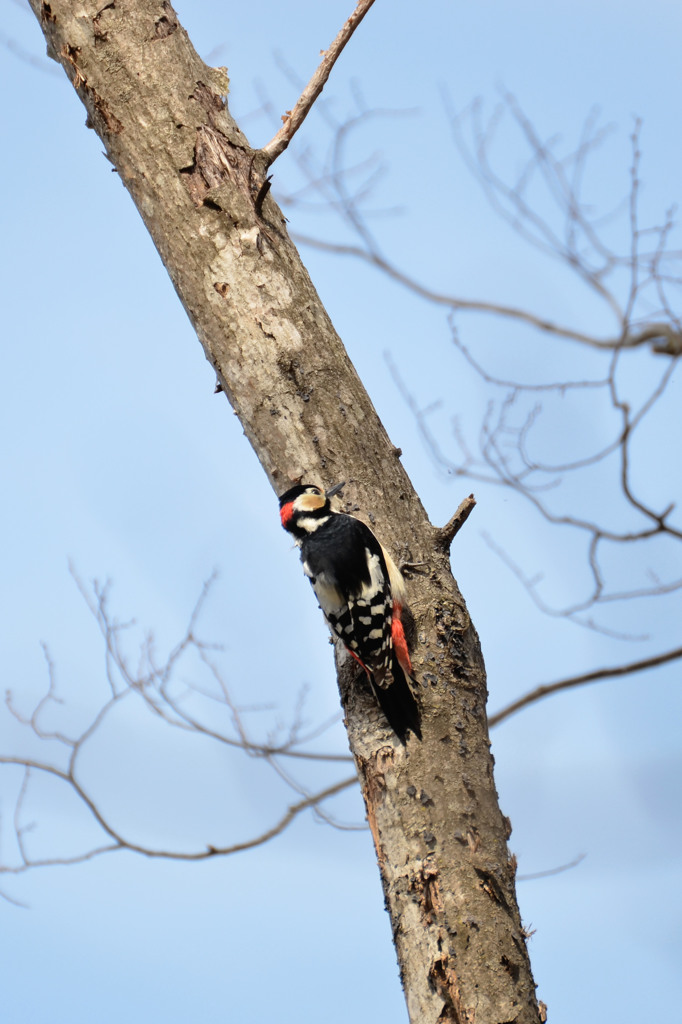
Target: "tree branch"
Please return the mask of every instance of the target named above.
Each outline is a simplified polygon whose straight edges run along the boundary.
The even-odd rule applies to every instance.
[[[467,520],[476,505],[476,501],[472,493],[468,497],[464,498],[453,515],[443,528],[441,528],[438,535],[438,544],[445,550],[449,549],[456,535]]]
[[[517,875],[517,881],[529,881],[554,876],[565,872],[572,869],[580,864],[585,858],[587,854],[580,854],[568,863],[553,868],[531,873]]]
[[[374,0],[358,0],[356,8],[344,25],[324,55],[323,59],[292,111],[287,111],[283,118],[283,125],[271,141],[262,148],[261,152],[266,158],[266,166],[269,167],[286,149],[322,91],[337,60],[356,29],[374,2]]]
[[[557,692],[604,679],[633,674],[642,671],[682,658],[682,647],[652,657],[609,668],[599,669],[552,683],[541,685],[526,694],[489,717],[488,721],[491,728],[508,718],[525,707]]]
[[[64,858],[31,858],[25,847],[23,836],[24,829],[19,825],[15,829],[20,848],[21,863],[17,865],[0,865],[0,874],[17,875],[37,867],[68,865],[84,862],[105,853],[121,850],[126,850],[151,858],[187,861],[197,861],[219,856],[226,856],[262,845],[283,832],[302,812],[315,807],[322,802],[357,784],[357,778],[355,774],[311,794],[307,794],[300,800],[290,805],[280,819],[272,826],[258,835],[242,842],[223,846],[208,845],[205,849],[194,851],[176,851],[147,847],[127,839],[105,820],[93,801],[84,792],[71,773],[62,772],[47,764],[0,754],[0,764],[24,766],[26,770],[17,806],[24,801],[30,770],[36,770],[55,775],[67,782],[84,802],[101,827],[112,840],[111,844],[94,848],[83,853]]]

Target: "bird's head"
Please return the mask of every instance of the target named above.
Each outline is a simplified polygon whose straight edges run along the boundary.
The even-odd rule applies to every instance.
[[[315,485],[302,483],[288,490],[279,498],[281,523],[284,528],[299,538],[314,531],[327,519],[331,512],[330,499],[342,489],[346,482],[342,482],[325,491]]]

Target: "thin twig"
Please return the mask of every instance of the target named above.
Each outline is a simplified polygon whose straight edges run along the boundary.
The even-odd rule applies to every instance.
[[[354,32],[375,0],[359,0],[355,10],[348,19],[327,51],[324,52],[323,60],[302,93],[293,110],[286,113],[282,127],[268,144],[261,151],[266,158],[268,167],[282,154],[303,122],[327,81],[335,63]]]
[[[522,875],[517,875],[517,881],[526,881],[539,879],[556,875],[572,869],[581,863],[585,858],[586,854],[580,854],[571,861],[563,865],[551,869]]]
[[[665,664],[671,661],[682,658],[682,647],[648,658],[618,666],[596,670],[549,684],[541,685],[505,707],[493,715],[489,717],[489,727],[493,727],[530,704],[562,690],[609,678],[632,674]]]

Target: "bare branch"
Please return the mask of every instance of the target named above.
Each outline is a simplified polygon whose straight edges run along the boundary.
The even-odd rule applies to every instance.
[[[308,182],[308,188],[319,192],[358,238],[358,245],[297,234],[296,240],[320,250],[359,259],[371,265],[419,297],[458,312],[476,312],[524,323],[544,333],[576,341],[598,350],[635,349],[647,344],[656,352],[672,355],[682,351],[682,330],[679,320],[673,315],[661,287],[665,275],[662,264],[678,258],[680,254],[665,250],[672,223],[670,212],[663,228],[640,229],[632,216],[637,207],[639,191],[639,151],[635,142],[630,193],[605,215],[594,211],[581,198],[588,161],[612,130],[612,126],[598,127],[596,110],[587,117],[577,149],[557,156],[557,139],[542,140],[512,94],[503,91],[503,100],[485,123],[479,101],[461,114],[454,113],[448,98],[444,97],[456,145],[466,164],[481,185],[493,208],[530,244],[559,260],[604,302],[617,327],[614,334],[604,337],[563,325],[525,309],[494,301],[459,296],[431,288],[384,256],[361,211],[362,191],[349,192],[345,185],[351,173],[342,160],[344,137],[369,113],[365,110],[343,123],[327,118],[334,132],[328,169],[322,172],[314,169],[309,153],[296,159]],[[510,114],[531,154],[521,175],[510,184],[493,169],[491,153],[503,115]],[[599,232],[626,206],[638,241],[623,253],[613,252]],[[561,227],[555,227],[539,204],[536,211],[528,193],[536,177],[551,196]],[[605,281],[623,267],[631,273],[631,282],[624,300]],[[649,303],[644,316],[636,316],[636,307],[650,288],[659,290],[660,310],[654,314]],[[659,239],[654,252],[644,251],[638,242],[648,233]],[[473,144],[466,144],[462,130],[465,119],[472,120]],[[301,203],[300,192],[284,198],[291,204]],[[633,258],[639,268],[633,276]]]
[[[51,702],[63,705],[63,700],[56,695],[55,667],[45,643],[41,644],[48,670],[49,685],[46,694],[38,703],[29,718],[25,718],[14,706],[12,690],[7,689],[5,696],[5,705],[14,718],[23,725],[28,726],[40,739],[54,739],[71,748],[75,741],[58,731],[47,731],[40,725],[40,720],[43,710]]]
[[[329,48],[324,54],[323,59],[292,111],[287,111],[283,118],[283,126],[270,142],[260,150],[265,155],[268,168],[288,146],[326,84],[333,67],[354,32],[375,0],[358,0],[356,8],[344,25]]]
[[[0,865],[0,873],[16,875],[37,867],[69,865],[83,862],[116,850],[125,850],[152,858],[185,861],[198,861],[219,856],[226,856],[262,845],[279,835],[303,812],[357,784],[357,776],[353,775],[312,794],[307,795],[301,800],[289,806],[283,816],[270,828],[258,835],[242,842],[221,847],[209,845],[205,849],[194,851],[176,851],[152,848],[127,840],[106,823],[92,803],[85,795],[71,776],[68,780],[77,793],[84,799],[98,822],[114,841],[110,845],[101,846],[71,857],[63,858],[52,857],[31,859],[22,847],[22,862],[16,866]],[[17,759],[13,759],[0,756],[0,763],[22,763]],[[49,767],[35,763],[33,767],[49,771]]]
[[[472,494],[463,499],[454,514],[443,528],[439,532],[439,536],[438,540],[441,547],[445,550],[449,549],[456,535],[467,520],[476,505],[475,496]]]
[[[0,30],[0,45],[15,56],[16,58],[43,73],[45,73],[53,77],[58,77],[62,80],[61,72],[54,64],[43,57],[37,57],[17,43],[16,41],[5,33]],[[24,11],[29,9],[26,6],[20,5]]]
[[[577,866],[585,859],[586,854],[580,854],[570,862],[552,869],[521,875],[517,875],[517,881],[526,881],[535,880],[560,874]]]
[[[197,633],[199,617],[217,574],[205,581],[183,636],[162,662],[157,661],[150,633],[143,639],[136,672],[132,670],[122,645],[123,633],[131,628],[132,620],[121,623],[109,611],[109,586],[94,581],[90,591],[71,567],[72,575],[97,624],[103,638],[109,695],[79,736],[71,738],[57,730],[46,730],[41,721],[42,713],[49,703],[65,704],[57,695],[54,666],[47,649],[43,646],[48,672],[48,688],[28,716],[14,707],[11,691],[7,691],[6,704],[13,717],[41,740],[59,740],[69,751],[66,767],[27,756],[0,754],[0,765],[23,768],[23,775],[14,809],[13,828],[19,853],[19,864],[0,866],[0,873],[19,874],[35,867],[78,864],[106,853],[126,850],[150,857],[190,861],[231,854],[266,843],[286,829],[297,816],[310,808],[322,820],[342,829],[359,827],[336,820],[321,804],[357,783],[356,774],[322,787],[302,784],[281,766],[282,758],[302,766],[311,762],[352,763],[351,755],[317,752],[307,746],[337,721],[339,716],[308,728],[303,719],[305,692],[300,694],[292,721],[282,739],[273,734],[264,742],[255,739],[245,725],[245,711],[236,706],[225,682],[208,653],[217,647],[200,639]],[[186,852],[152,848],[128,838],[111,822],[79,777],[80,756],[85,745],[94,739],[111,710],[130,697],[140,699],[149,710],[170,725],[243,751],[246,756],[263,758],[298,797],[272,826],[244,842],[222,846],[207,845],[197,850]],[[58,779],[77,799],[110,840],[68,857],[32,857],[27,837],[33,826],[24,820],[30,793],[42,774]],[[180,694],[173,681],[184,656],[193,651],[219,689],[211,691],[198,683],[185,683]],[[210,725],[203,723],[201,713],[184,706],[187,697],[221,705],[231,713],[234,735],[215,725],[215,711],[210,716]]]
[[[557,323],[521,308],[484,300],[469,299],[434,290],[423,284],[376,251],[369,251],[359,246],[331,242],[293,231],[292,236],[297,243],[338,255],[354,257],[374,266],[395,281],[423,299],[456,311],[475,312],[497,316],[514,321],[520,321],[542,332],[578,342],[597,349],[611,350],[620,345],[635,348],[648,341],[668,337],[668,328],[661,324],[660,329],[652,326],[640,332],[634,332],[626,338],[599,338]]]
[[[665,653],[637,661],[614,667],[599,669],[552,683],[539,686],[525,695],[489,717],[488,721],[491,728],[525,707],[557,692],[604,679],[629,675],[665,664],[678,659],[682,658],[682,648],[677,648]]]

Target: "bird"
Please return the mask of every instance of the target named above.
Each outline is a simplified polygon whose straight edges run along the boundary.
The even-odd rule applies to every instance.
[[[346,484],[342,482],[325,491],[316,485],[301,483],[289,489],[279,497],[281,523],[299,546],[302,565],[333,635],[340,640],[365,673],[387,721],[402,743],[406,744],[408,731],[421,740],[420,710],[413,691],[416,685],[403,624],[403,617],[407,609],[405,585],[401,573],[370,528],[356,517],[332,509],[331,500]]]

